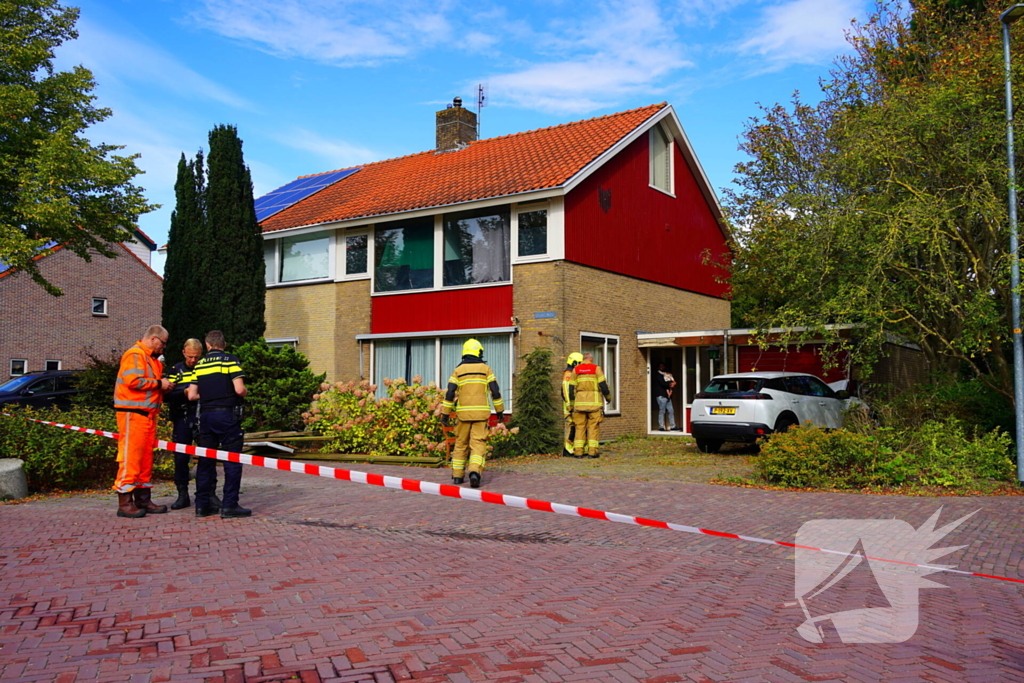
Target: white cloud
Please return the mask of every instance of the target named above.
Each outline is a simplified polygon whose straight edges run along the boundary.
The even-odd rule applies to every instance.
[[[187,67],[171,54],[158,47],[122,34],[116,34],[84,18],[78,21],[79,39],[62,44],[59,54],[60,60],[81,64],[90,69],[98,82],[105,86],[118,84],[141,83],[149,87],[156,87],[184,98],[217,102],[238,109],[253,110],[254,104]]]
[[[312,131],[301,128],[293,128],[288,133],[275,136],[276,140],[280,143],[294,149],[312,153],[326,161],[328,165],[323,170],[335,170],[372,162],[383,158],[381,154],[375,151],[339,140],[332,140]]]
[[[489,76],[487,80],[493,89],[495,101],[557,113],[580,113],[615,104],[633,94],[657,92],[660,82],[673,71],[693,65],[683,57],[683,49],[671,23],[663,16],[655,0],[617,0],[592,9],[585,20],[573,24],[563,20],[552,24],[547,32],[538,36],[538,44],[555,59],[545,62],[528,65],[516,72]]]
[[[837,54],[848,48],[844,32],[849,29],[851,19],[863,14],[862,0],[794,0],[787,3],[767,8],[764,12],[762,24],[738,47],[740,54],[750,56],[755,55],[765,60],[755,70],[775,69],[796,63],[819,63],[830,60]]]
[[[410,55],[418,46],[433,44],[451,36],[451,28],[444,13],[446,3],[409,2],[401,3],[385,3],[367,0],[203,0],[201,9],[193,14],[193,19],[209,30],[231,38],[254,44],[257,48],[277,56],[296,57],[329,64],[350,65],[366,64]]]

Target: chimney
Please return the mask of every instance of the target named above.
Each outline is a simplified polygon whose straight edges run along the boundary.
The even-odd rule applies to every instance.
[[[436,113],[436,152],[440,153],[461,149],[477,139],[477,117],[475,113],[462,107],[462,98],[455,97],[452,105]]]

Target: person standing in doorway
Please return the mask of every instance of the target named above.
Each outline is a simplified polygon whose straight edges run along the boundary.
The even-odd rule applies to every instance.
[[[668,372],[665,362],[660,362],[656,373],[652,377],[652,384],[653,392],[658,408],[658,425],[660,431],[676,431],[676,426],[671,398],[676,383],[672,375]]]

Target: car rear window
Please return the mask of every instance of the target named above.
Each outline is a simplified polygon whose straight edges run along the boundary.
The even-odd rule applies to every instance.
[[[765,380],[761,378],[713,378],[712,380],[702,393],[707,394],[729,394],[757,392],[764,386]]]

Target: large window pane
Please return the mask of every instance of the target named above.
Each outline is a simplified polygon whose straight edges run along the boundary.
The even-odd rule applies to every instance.
[[[383,292],[433,288],[433,218],[427,217],[377,226],[375,233],[375,259],[374,288],[376,292]]]
[[[270,284],[276,282],[275,276],[277,272],[276,259],[277,250],[280,243],[276,240],[266,240],[264,244],[265,276],[265,283]]]
[[[368,260],[368,237],[365,233],[358,235],[351,235],[346,237],[346,275],[362,274],[367,272]]]
[[[286,282],[329,277],[329,235],[322,233],[294,237],[286,237],[281,240],[282,245],[281,256],[281,269],[280,282]]]
[[[611,396],[610,400],[606,405],[606,409],[611,412],[619,412],[617,371],[618,353],[617,338],[584,337],[581,341],[581,352],[593,354],[594,362],[602,367]]]
[[[518,214],[518,256],[542,255],[547,253],[547,209],[522,212]]]
[[[474,336],[484,346],[484,362],[490,366],[498,383],[505,405],[505,410],[509,412],[512,408],[511,398],[512,394],[510,362],[509,358],[511,339],[510,335]],[[469,337],[446,337],[441,339],[441,367],[442,377],[439,383],[443,390],[447,385],[447,381],[455,368],[461,362],[462,354],[462,346]]]
[[[407,339],[375,341],[374,383],[378,386],[376,394],[379,397],[387,397],[387,389],[383,383],[383,379],[403,379],[410,384],[417,374],[421,377],[424,384],[434,381],[440,383],[446,379],[439,381],[436,375],[436,337]]]
[[[507,207],[499,210],[492,209],[444,216],[444,286],[451,286],[497,282],[506,282],[510,280],[510,245],[509,212]]]

